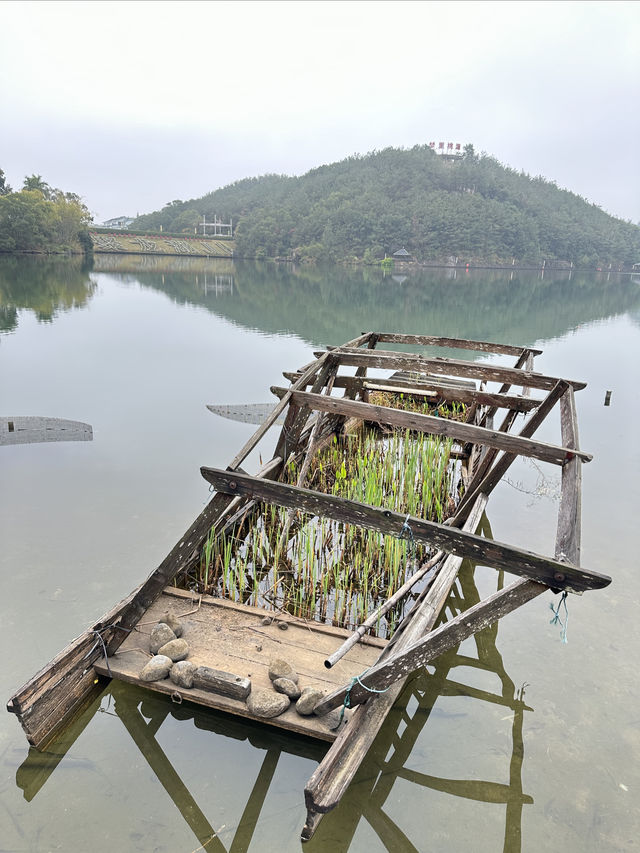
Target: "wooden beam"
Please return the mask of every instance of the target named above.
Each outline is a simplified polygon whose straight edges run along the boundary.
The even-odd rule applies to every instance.
[[[452,348],[458,348],[475,351],[520,356],[526,347],[489,342],[434,336],[386,333],[378,333],[378,339],[380,343],[396,343],[420,346],[438,346]],[[538,356],[543,350],[529,350]]]
[[[437,357],[431,358],[415,354],[390,351],[380,351],[356,350],[352,348],[339,348],[332,352],[341,365],[350,366],[412,371],[483,379],[487,381],[506,382],[510,384],[550,390],[559,379],[518,368]],[[566,380],[577,390],[586,387],[586,383],[575,380]],[[319,357],[326,353],[321,351],[314,354]]]
[[[503,616],[547,590],[546,584],[528,580],[519,580],[510,586],[497,592],[470,608],[421,639],[372,667],[355,682],[331,693],[315,706],[314,713],[322,715],[342,705],[348,690],[350,705],[358,704],[371,697],[371,691],[384,690],[397,681],[403,679],[416,670],[424,666],[449,649],[457,645],[465,639],[495,622]]]
[[[527,412],[537,407],[542,401],[518,395],[511,395],[481,391],[460,387],[451,388],[444,385],[426,380],[406,379],[399,380],[379,378],[369,379],[352,376],[337,376],[334,383],[334,388],[346,388],[360,394],[363,390],[395,391],[409,395],[430,394],[447,402],[460,402],[469,405],[475,403],[483,405],[514,409],[518,411]],[[288,389],[272,386],[271,391],[281,398]],[[290,381],[294,381],[301,375],[296,373],[285,373],[284,376]]]
[[[449,402],[463,403],[467,404],[494,405],[500,407],[513,409],[519,412],[527,412],[536,408],[540,401],[515,395],[501,395],[481,390],[476,390],[460,387],[449,387],[445,384],[403,380],[395,382],[391,379],[367,380],[363,386],[369,390],[376,390],[403,394],[407,396],[427,396]]]
[[[561,493],[558,520],[555,555],[557,560],[579,563],[581,538],[581,482],[582,478],[581,463],[577,455],[562,468]],[[579,440],[575,397],[572,388],[568,388],[560,400],[561,430],[563,443],[570,447],[579,448]]]
[[[402,538],[405,521],[410,525],[415,541],[436,546],[444,551],[472,559],[476,562],[535,579],[556,588],[577,592],[605,586],[612,580],[605,576],[469,533],[450,526],[412,517],[406,518],[403,514],[315,491],[217,469],[202,467],[201,472],[203,477],[219,491],[229,495],[242,495],[320,516],[374,530],[384,534]]]
[[[459,441],[484,445],[549,462],[560,465],[575,455],[588,462],[594,457],[581,451],[557,446],[459,421],[350,400],[300,391],[292,391],[292,400],[298,406],[378,423],[400,428],[414,430],[434,435],[447,436]]]

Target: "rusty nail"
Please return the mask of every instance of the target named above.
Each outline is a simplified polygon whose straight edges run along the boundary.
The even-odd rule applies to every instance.
[[[554,580],[559,581],[561,582],[565,580],[565,575],[562,573],[558,572],[554,574]]]
[[[232,480],[233,481],[229,481],[229,487],[232,489],[236,489],[237,487],[237,482]]]

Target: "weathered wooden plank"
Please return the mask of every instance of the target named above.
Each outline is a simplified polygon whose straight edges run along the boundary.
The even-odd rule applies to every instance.
[[[510,586],[495,593],[430,633],[425,637],[394,653],[383,662],[375,665],[356,681],[334,692],[319,702],[314,709],[314,713],[321,715],[342,705],[348,690],[351,705],[363,702],[371,696],[371,690],[383,690],[400,679],[404,679],[414,671],[424,666],[441,654],[548,589],[547,585],[529,580],[519,580]]]
[[[480,391],[459,387],[451,388],[441,384],[424,380],[403,380],[400,386],[397,380],[380,378],[370,379],[348,376],[337,376],[333,387],[351,389],[354,394],[367,390],[393,391],[407,395],[431,395],[447,402],[458,402],[470,405],[474,403],[482,405],[514,409],[519,412],[528,412],[537,407],[542,401],[521,396]],[[281,399],[288,389],[271,385],[271,392]],[[284,377],[291,380],[299,374],[286,373]]]
[[[487,470],[488,466],[483,463],[468,486],[468,491],[463,497],[458,507],[454,522],[454,526],[459,526],[464,519],[467,511],[472,505],[479,493],[490,494],[504,475],[518,455],[504,452],[491,469]],[[538,408],[527,421],[518,435],[524,438],[530,438],[570,387],[564,380],[559,380]],[[493,461],[493,457],[489,457],[489,464]],[[568,444],[567,450],[574,450]]]
[[[96,678],[93,666],[103,655],[103,647],[98,638],[99,634],[111,655],[127,635],[128,631],[140,618],[150,604],[189,560],[215,521],[221,516],[232,501],[227,496],[215,495],[171,552],[145,582],[71,643],[11,697],[7,705],[8,710],[18,716],[29,742],[40,748],[55,735],[91,695]],[[268,464],[261,473],[271,475],[278,469]]]
[[[295,391],[291,394],[295,405],[383,424],[404,429],[416,430],[434,435],[447,436],[459,441],[470,442],[516,453],[560,465],[577,454],[585,461],[589,461],[594,457],[581,451],[549,444],[460,421],[412,412],[340,398],[330,397],[309,392]]]
[[[564,465],[562,471],[560,506],[558,512],[558,518],[555,555],[559,561],[579,562],[581,538],[581,485],[582,475],[580,458],[576,456]],[[579,448],[578,426],[574,392],[572,388],[568,388],[560,401],[561,427],[562,441],[569,447]]]
[[[401,538],[405,521],[410,525],[415,541],[433,545],[447,552],[469,558],[477,562],[546,583],[554,588],[582,591],[605,586],[611,581],[609,577],[529,552],[519,548],[471,534],[451,526],[412,517],[406,519],[402,514],[339,497],[271,481],[262,480],[237,473],[202,467],[202,476],[218,490],[227,494],[255,497],[268,502],[362,527]]]
[[[392,384],[392,380],[375,380],[365,381],[364,387],[370,390],[377,390],[398,393],[410,396],[428,396],[450,402],[455,402],[468,404],[493,405],[513,409],[519,412],[529,412],[539,404],[539,400],[529,399],[515,395],[501,395],[481,390],[475,390],[459,387],[449,387],[445,384],[414,381],[416,382],[403,381],[403,385]]]
[[[373,695],[367,702],[356,707],[349,725],[341,729],[336,740],[305,786],[305,802],[307,809],[307,819],[302,834],[303,839],[309,839],[317,827],[321,815],[329,811],[337,805],[358,769],[397,698],[404,687],[404,682],[399,682],[390,686],[385,693]],[[409,645],[431,629],[435,623],[458,573],[463,558],[450,555],[446,560],[435,581],[410,618],[403,619],[402,629],[396,633],[379,658],[379,662],[385,659],[393,646],[397,651]],[[465,525],[465,530],[475,531],[486,505],[486,496],[478,499]]]
[[[448,337],[389,333],[379,332],[378,337],[379,343],[396,343],[420,346],[438,346],[450,348],[458,348],[475,351],[518,356],[522,354],[524,347],[483,341],[460,339]],[[536,354],[541,354],[543,350],[529,350]]]
[[[248,678],[206,666],[198,666],[193,675],[193,683],[195,687],[243,701],[247,698],[251,690],[251,682]]]
[[[341,348],[332,353],[341,365],[421,372],[475,378],[549,390],[554,386],[558,379],[535,372],[517,368],[470,361],[448,359],[439,357],[432,358],[416,354],[382,351],[355,350],[351,348]],[[567,380],[577,391],[587,386],[585,382],[575,380]],[[320,357],[325,353],[321,351],[315,354]]]
[[[140,671],[149,658],[146,652],[154,623],[167,611],[180,619],[184,638],[189,645],[189,660],[196,667],[202,666],[251,678],[252,692],[273,688],[269,673],[269,662],[276,657],[284,657],[291,662],[299,676],[301,686],[313,686],[322,691],[333,690],[375,662],[386,642],[372,637],[365,638],[367,644],[356,647],[331,671],[323,667],[324,658],[349,635],[346,630],[271,611],[277,620],[268,625],[263,624],[266,610],[206,595],[198,596],[199,609],[190,615],[179,616],[193,609],[193,594],[167,586],[159,600],[153,603],[133,633],[129,635],[116,654],[109,659],[112,677],[170,697],[177,694],[184,700],[288,731],[326,741],[334,741],[336,733],[329,729],[336,722],[330,718],[301,717],[292,705],[282,714],[270,720],[256,717],[243,700],[194,686],[189,689],[177,686],[169,679],[153,682],[141,682]],[[95,668],[100,674],[109,675],[105,661],[96,661]],[[287,624],[288,630],[280,631],[279,624]]]

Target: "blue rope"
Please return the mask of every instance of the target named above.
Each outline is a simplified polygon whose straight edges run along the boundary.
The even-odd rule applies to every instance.
[[[399,538],[404,538],[405,530],[408,534],[409,538],[409,549],[411,554],[415,554],[415,541],[412,529],[408,522],[411,514],[408,514],[401,528]]]
[[[561,639],[563,643],[567,644],[567,631],[569,615],[566,600],[567,600],[568,592],[564,590],[556,609],[552,603],[548,604],[555,616],[550,620],[550,624],[555,625],[559,624],[561,628]],[[564,622],[560,616],[560,610],[562,605],[564,605],[565,617]]]
[[[388,691],[389,687],[382,689],[378,689],[364,685],[360,679],[366,674],[367,670],[365,670],[359,675],[353,677],[345,693],[345,697],[343,702],[339,719],[337,724],[330,729],[334,731],[340,728],[344,718],[345,710],[351,707],[351,700],[350,695],[352,690],[356,683],[360,685],[366,691],[373,694],[382,694]]]

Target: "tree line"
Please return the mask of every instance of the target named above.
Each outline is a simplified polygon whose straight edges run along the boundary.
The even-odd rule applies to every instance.
[[[7,183],[4,173],[0,168],[0,252],[75,252],[82,251],[88,254],[92,251],[92,243],[87,230],[91,219],[90,213],[78,195],[51,187],[38,175],[26,176],[21,190],[14,192]]]
[[[640,226],[613,217],[594,204],[544,178],[509,168],[486,153],[477,154],[469,144],[460,158],[450,159],[439,156],[427,145],[404,149],[389,148],[319,167],[299,177],[273,174],[242,180],[190,201],[173,200],[159,211],[138,217],[131,228],[159,229],[191,233],[203,216],[234,219],[237,257],[287,257],[300,260],[358,260],[372,263],[404,247],[418,261],[446,262],[453,258],[468,262],[539,263],[544,259],[561,261],[588,268],[605,264],[628,265],[640,260]]]

